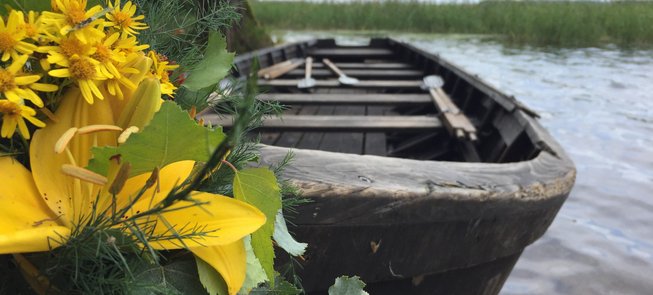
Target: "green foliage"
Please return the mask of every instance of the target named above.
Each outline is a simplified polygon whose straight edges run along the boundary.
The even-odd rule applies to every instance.
[[[252,247],[251,242],[251,237],[246,237],[244,240],[246,253],[247,271],[246,275],[245,280],[238,294],[249,294],[251,290],[257,287],[262,283],[263,283],[267,280],[267,276],[259,260],[256,256]]]
[[[292,284],[286,281],[281,278],[277,278],[273,287],[266,286],[253,289],[249,294],[252,295],[297,295],[302,294],[302,290],[297,288]]]
[[[226,76],[231,68],[234,56],[234,54],[227,52],[226,48],[227,46],[225,38],[216,32],[210,32],[209,34],[208,43],[202,61],[196,64],[190,73],[189,77],[185,81],[182,86],[192,91],[197,91],[214,85]]]
[[[335,279],[335,284],[330,287],[328,291],[328,295],[370,295],[362,289],[367,285],[356,276],[352,277],[342,276]]]
[[[131,164],[130,176],[138,175],[143,173],[150,172],[155,168],[160,168],[171,163],[183,160],[207,161],[217,146],[224,140],[225,136],[220,127],[211,129],[198,125],[189,115],[173,102],[163,102],[163,104],[150,123],[141,132],[133,134],[125,143],[117,147],[99,147],[93,148],[93,159],[89,162],[88,169],[104,175],[107,174],[111,156],[120,155],[121,160]],[[189,145],[187,141],[188,137],[193,139],[193,144]]]
[[[288,230],[284,216],[282,210],[279,210],[276,217],[273,237],[278,246],[285,250],[288,253],[294,256],[299,256],[303,255],[305,251],[308,244],[304,243],[300,243],[295,240],[290,234]]]
[[[7,2],[3,1],[0,5],[0,14],[4,15],[7,13],[5,4],[14,9],[25,11],[31,11],[29,10],[38,11],[50,10],[50,1],[24,0],[8,0]]]
[[[226,283],[217,271],[207,263],[201,259],[196,257],[197,273],[198,271],[200,281],[209,295],[228,295],[228,288]]]
[[[127,290],[127,294],[134,295],[165,294],[173,294],[177,295],[190,294],[206,294],[203,288],[197,281],[198,273],[194,261],[188,258],[183,259],[176,259],[167,264],[162,266],[154,265],[144,269],[135,275],[134,281],[139,282],[140,286],[137,285]]]
[[[249,168],[237,172],[234,178],[233,186],[234,196],[236,199],[244,201],[255,206],[265,214],[267,219],[266,223],[258,230],[252,234],[252,246],[256,255],[260,261],[272,285],[274,284],[274,277],[275,275],[273,266],[274,258],[274,250],[271,238],[273,234],[276,215],[281,208],[281,201],[280,190],[273,172],[265,168]]]
[[[151,48],[165,55],[182,66],[176,73],[186,72],[191,69],[203,59],[209,31],[226,31],[230,25],[240,18],[237,7],[227,1],[189,0],[135,0],[134,2],[145,16],[145,21],[151,28],[140,33],[139,40],[143,43],[150,44]]]
[[[644,1],[613,1],[609,2],[579,1],[483,1],[478,4],[432,4],[420,2],[404,2],[394,1],[338,3],[257,1],[252,3],[256,15],[264,25],[278,29],[319,30],[341,29],[354,30],[373,30],[432,33],[485,34],[502,36],[506,41],[544,45],[575,46],[594,46],[598,44],[613,43],[625,46],[649,46],[653,44],[653,3]]]

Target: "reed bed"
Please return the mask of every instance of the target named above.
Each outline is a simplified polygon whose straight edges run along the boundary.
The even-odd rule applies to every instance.
[[[251,2],[255,13],[261,23],[269,28],[299,30],[385,30],[403,32],[430,33],[487,34],[499,35],[510,41],[546,45],[571,46],[593,46],[608,43],[613,43],[625,46],[653,46],[653,2],[550,2],[528,1],[523,2],[491,1],[474,4],[428,4],[413,2],[362,2],[338,3],[284,2]]]

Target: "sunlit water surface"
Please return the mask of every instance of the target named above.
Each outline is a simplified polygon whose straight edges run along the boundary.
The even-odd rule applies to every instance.
[[[653,294],[653,50],[622,50],[615,48],[554,49],[509,46],[480,37],[429,35],[395,35],[394,37],[441,56],[484,79],[508,94],[512,94],[542,115],[541,122],[561,144],[575,162],[578,172],[575,187],[553,223],[544,236],[526,249],[500,294]],[[339,43],[350,44],[365,43],[368,37],[358,34],[338,34],[323,32],[279,32],[277,37],[289,42],[317,37],[335,37]]]

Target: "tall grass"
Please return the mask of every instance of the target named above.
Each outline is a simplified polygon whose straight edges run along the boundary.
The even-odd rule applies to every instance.
[[[653,46],[653,2],[549,2],[529,1],[523,2],[491,1],[478,4],[428,4],[413,2],[354,2],[347,4],[333,3],[285,2],[258,2],[251,2],[255,13],[262,24],[274,29],[317,30],[344,29],[349,30],[388,30],[405,32],[491,34],[504,35],[509,41],[566,46],[591,46],[610,42],[626,46]]]

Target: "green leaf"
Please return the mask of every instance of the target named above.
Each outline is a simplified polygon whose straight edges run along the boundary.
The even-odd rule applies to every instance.
[[[203,294],[204,291],[201,285],[197,280],[198,274],[195,268],[195,263],[190,259],[178,259],[164,266],[155,265],[144,269],[140,272],[136,273],[134,279],[141,287],[135,286],[129,290],[129,294],[134,295],[159,294]]]
[[[273,237],[279,247],[283,249],[288,253],[294,256],[298,256],[303,255],[305,251],[308,244],[306,243],[300,243],[295,240],[290,234],[288,230],[282,210],[279,210],[276,217]]]
[[[228,295],[228,288],[226,283],[219,273],[212,267],[206,262],[199,258],[195,257],[199,279],[209,295]]]
[[[357,276],[351,277],[351,278],[346,276],[342,276],[335,279],[335,284],[331,286],[328,290],[328,295],[368,295],[370,294],[363,290],[366,284]]]
[[[226,76],[231,68],[235,54],[227,52],[226,47],[227,46],[225,38],[221,36],[219,32],[210,32],[209,35],[207,47],[204,54],[204,58],[191,70],[189,77],[183,82],[182,86],[192,91],[198,91],[209,86],[214,85]]]
[[[247,262],[246,275],[245,280],[238,294],[250,294],[251,290],[259,286],[259,285],[267,280],[266,274],[260,262],[254,253],[253,249],[251,245],[251,237],[247,235],[244,239],[246,254],[246,264]]]
[[[257,288],[253,289],[248,295],[271,295],[269,294],[278,295],[297,295],[302,294],[302,290],[298,288],[286,280],[282,277],[277,277],[275,281],[276,281],[274,287],[264,286]]]
[[[22,11],[27,12],[31,10],[39,12],[42,11],[50,11],[51,9],[50,1],[46,1],[40,0],[42,1],[32,0],[15,0],[13,1],[7,1],[7,5],[8,5],[12,8],[19,10],[24,10]],[[0,4],[3,8],[0,12],[4,13],[5,3]]]
[[[156,167],[161,168],[168,164],[183,160],[207,161],[213,151],[225,137],[221,127],[211,129],[198,125],[189,115],[173,102],[167,101],[162,104],[160,109],[154,116],[152,120],[141,132],[132,134],[126,142],[118,147],[97,147],[92,150],[93,156],[87,168],[102,175],[107,175],[110,158],[116,155],[120,155],[122,160],[131,163],[130,177],[151,171]]]
[[[274,285],[274,250],[271,238],[273,234],[276,215],[281,206],[281,199],[280,190],[274,173],[268,169],[264,168],[250,168],[239,171],[235,174],[233,185],[234,197],[239,200],[244,201],[256,207],[266,215],[267,219],[266,223],[258,230],[252,234],[252,246],[255,253],[267,275],[271,285]]]
[[[175,102],[179,105],[185,110],[190,110],[194,106],[197,112],[200,112],[209,106],[208,98],[216,89],[215,84],[210,86],[196,91],[187,90],[189,89],[180,88],[175,95]]]

